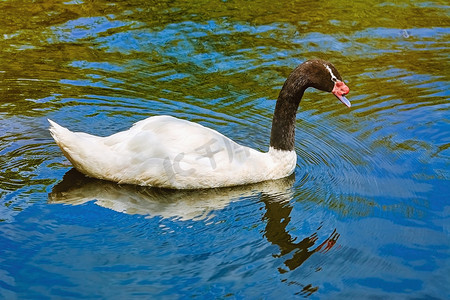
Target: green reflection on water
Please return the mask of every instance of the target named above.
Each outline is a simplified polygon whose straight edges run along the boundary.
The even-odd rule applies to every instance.
[[[427,74],[429,72],[448,78],[446,43],[448,32],[440,33],[436,38],[432,28],[444,28],[450,24],[440,2],[426,4],[403,1],[394,5],[376,1],[355,3],[344,5],[337,0],[322,3],[293,1],[271,2],[264,1],[234,2],[197,1],[193,3],[154,1],[132,1],[112,3],[106,1],[84,2],[80,6],[74,2],[48,1],[37,3],[17,1],[7,1],[0,4],[0,16],[3,20],[0,35],[2,87],[1,91],[2,113],[16,115],[41,115],[59,108],[60,99],[93,94],[159,99],[165,96],[162,91],[173,91],[199,99],[210,99],[217,95],[216,85],[234,91],[259,91],[255,97],[276,98],[278,89],[284,78],[295,64],[290,59],[297,58],[298,62],[307,58],[319,56],[335,62],[360,93],[375,94],[379,92],[379,83],[369,79],[359,83],[358,77],[373,69],[396,69]],[[136,43],[137,50],[129,53],[122,53],[98,43],[98,39],[111,37],[120,32],[136,32],[126,43]],[[160,31],[170,26],[185,22],[195,22],[173,27],[176,36],[161,47],[152,47],[143,34]],[[185,78],[163,81],[153,88],[152,74],[157,73],[158,69],[186,74]],[[117,71],[73,67],[75,61],[88,63],[105,62],[119,66]],[[406,90],[399,94],[399,80],[383,80],[383,90],[402,99]],[[425,36],[415,36],[414,31],[418,28],[429,28]],[[224,72],[219,68],[225,58],[231,70]],[[72,83],[78,79],[80,85],[66,84],[62,80]],[[177,52],[170,56],[170,48],[176,48]],[[208,59],[197,59],[198,55],[206,55]],[[289,60],[280,67],[280,60]],[[192,37],[189,31],[199,34]],[[392,18],[400,13],[402,18]],[[261,64],[271,62],[266,66]]]

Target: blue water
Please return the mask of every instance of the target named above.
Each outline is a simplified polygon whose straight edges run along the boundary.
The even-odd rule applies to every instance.
[[[205,1],[190,3],[135,1],[49,1],[32,3],[9,0],[0,3],[0,229],[0,298],[9,299],[271,299],[282,298],[341,299],[450,299],[450,212],[449,35],[449,5],[440,1],[342,3],[335,1],[320,3],[245,1]],[[326,93],[308,90],[298,110],[295,148],[299,159],[293,176],[282,180],[241,187],[190,191],[175,191],[124,185],[89,179],[74,170],[49,135],[47,117],[75,131],[83,131],[102,136],[118,132],[149,116],[166,114],[193,121],[217,130],[240,143],[266,152],[276,97],[287,75],[299,62],[318,57],[331,61],[339,70],[350,90],[350,110]]]

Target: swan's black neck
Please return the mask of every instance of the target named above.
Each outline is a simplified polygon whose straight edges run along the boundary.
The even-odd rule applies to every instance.
[[[278,150],[294,151],[295,137],[296,114],[300,102],[306,88],[308,88],[308,80],[301,76],[304,74],[298,74],[299,70],[295,70],[288,78],[284,84],[282,89],[278,97],[273,117],[270,142],[270,146]]]
[[[336,81],[342,81],[340,74],[332,64],[323,60],[317,59],[305,62],[298,66],[289,76],[283,86],[278,97],[274,114],[271,133],[270,146],[278,150],[293,151],[295,143],[295,134],[296,116],[297,110],[305,90],[309,87],[328,92],[333,92]]]

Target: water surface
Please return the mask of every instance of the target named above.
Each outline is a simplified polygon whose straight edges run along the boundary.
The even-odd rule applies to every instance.
[[[0,298],[13,299],[60,298],[99,298],[112,299],[157,298],[167,299],[190,298],[272,299],[276,297],[325,299],[352,298],[446,299],[450,297],[450,199],[449,48],[450,33],[449,6],[445,1],[371,1],[362,3],[278,1],[197,1],[193,3],[174,1],[47,1],[35,2],[6,0],[0,3],[0,266]],[[329,94],[308,90],[298,112],[296,144],[299,162],[292,178],[242,187],[196,191],[173,191],[121,185],[85,178],[72,169],[48,133],[47,117],[73,130],[105,135],[120,131],[149,116],[166,114],[201,123],[226,135],[240,143],[265,152],[268,148],[272,115],[279,90],[291,69],[309,58],[322,58],[333,62],[350,88],[350,110]]]

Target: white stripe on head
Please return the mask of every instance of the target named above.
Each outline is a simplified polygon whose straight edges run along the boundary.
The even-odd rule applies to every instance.
[[[333,73],[331,69],[328,65],[324,64],[324,65],[330,74],[331,76],[331,80],[334,82],[341,81],[337,79],[337,78]]]

